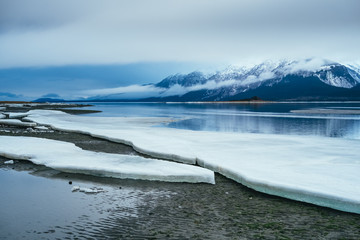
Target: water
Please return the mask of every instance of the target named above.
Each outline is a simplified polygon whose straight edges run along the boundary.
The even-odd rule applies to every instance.
[[[168,124],[167,127],[200,131],[213,131],[232,132],[255,133],[296,135],[305,135],[331,137],[354,139],[360,139],[360,102],[341,102],[311,103],[306,102],[302,103],[276,103],[254,104],[197,103],[91,103],[95,105],[91,109],[100,110],[104,112],[91,115],[93,116],[114,116],[167,117],[178,118],[178,121]],[[306,110],[309,109],[322,109],[331,110],[334,112],[323,114],[297,113],[290,112],[294,110]],[[351,114],[338,114],[336,110],[349,110],[354,112]]]
[[[148,204],[150,200],[154,201],[159,197],[171,194],[157,189],[148,189],[135,181],[111,179],[100,179],[95,177],[72,174],[56,173],[49,169],[41,170],[49,172],[45,178],[43,173],[12,170],[8,167],[2,167],[0,171],[1,192],[0,205],[0,239],[104,239],[103,232],[116,227],[123,233],[135,231],[139,226],[135,224],[138,217],[138,208]],[[95,187],[100,187],[106,191],[98,194],[88,194],[70,191],[74,185],[90,188]],[[29,163],[24,163],[36,169],[37,167]],[[69,178],[73,181],[73,185],[68,184]],[[117,226],[117,221],[122,222],[121,226]],[[21,163],[17,162],[17,169]]]

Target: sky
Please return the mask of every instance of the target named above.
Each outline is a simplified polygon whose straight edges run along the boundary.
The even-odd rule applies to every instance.
[[[280,0],[135,0],[128,1],[118,0],[99,1],[95,0],[0,0],[0,98],[10,94],[20,97],[54,94],[70,97],[76,95],[80,89],[86,90],[104,88],[110,88],[158,81],[170,74],[191,72],[193,70],[209,69],[230,64],[249,64],[269,59],[319,57],[341,62],[352,62],[359,63],[360,50],[359,46],[360,38],[360,0],[304,0],[300,1]]]

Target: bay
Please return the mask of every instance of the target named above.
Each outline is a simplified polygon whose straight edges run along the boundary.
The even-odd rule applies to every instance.
[[[90,103],[95,105],[89,109],[101,110],[101,113],[93,114],[89,116],[124,117],[171,117],[179,120],[163,126],[173,128],[186,129],[198,131],[212,131],[231,132],[275,134],[320,136],[353,139],[360,139],[360,102],[302,102],[264,103],[131,103],[109,102],[107,103]],[[319,113],[308,113],[307,110],[327,110]],[[345,115],[342,110],[347,110]],[[292,112],[300,110],[304,112]]]

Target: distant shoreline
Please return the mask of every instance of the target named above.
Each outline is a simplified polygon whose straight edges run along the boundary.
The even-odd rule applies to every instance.
[[[360,103],[360,101],[356,101],[348,100],[344,101],[336,100],[338,101],[324,100],[311,100],[307,101],[301,100],[283,100],[279,101],[269,100],[245,100],[223,101],[128,101],[108,100],[104,101],[98,100],[85,100],[87,101],[81,100],[66,100],[62,101],[46,102],[12,101],[0,101],[0,105],[3,104],[23,104],[54,105],[78,105],[74,107],[83,107],[92,106],[91,103],[142,103],[175,104],[298,104],[307,103],[305,104],[318,103]]]

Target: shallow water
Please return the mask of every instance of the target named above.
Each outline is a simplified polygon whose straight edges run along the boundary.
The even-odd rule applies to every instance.
[[[145,200],[150,196],[155,199],[170,194],[164,191],[145,191],[140,188],[122,185],[125,181],[118,181],[110,179],[100,182],[95,178],[79,175],[59,173],[49,169],[43,168],[30,164],[26,164],[21,167],[32,167],[38,171],[31,174],[26,171],[15,171],[8,168],[0,168],[1,195],[0,202],[0,239],[62,239],[67,238],[71,239],[78,238],[82,239],[95,238],[101,238],[103,230],[110,228],[112,223],[108,219],[117,219],[125,224],[122,228],[130,232],[136,226],[126,225],[129,221],[134,221],[138,216],[138,207],[145,204]],[[106,191],[96,194],[88,194],[80,192],[71,192],[71,188],[75,185],[88,188],[99,187]],[[73,181],[73,185],[69,184],[69,178]],[[16,161],[17,166],[23,164]]]
[[[276,197],[256,192],[217,174],[217,184],[186,184],[99,178],[82,175],[61,173],[29,163],[16,161],[12,166],[1,166],[0,171],[1,190],[0,207],[0,239],[243,239],[357,239],[360,235],[359,223],[360,215],[346,213]],[[73,185],[79,185],[83,187],[100,187],[107,191],[96,195],[70,191]],[[72,180],[73,184],[69,185],[68,180]]]
[[[360,139],[360,114],[336,114],[336,112],[329,114],[322,114],[292,113],[291,110],[322,109],[336,109],[359,110],[360,106],[360,102],[326,102],[324,103],[273,103],[253,104],[195,103],[91,103],[95,105],[89,108],[103,111],[102,113],[92,114],[92,116],[138,116],[142,117],[146,116],[178,118],[182,120],[165,125],[168,127],[194,130],[199,131],[215,131],[276,134],[295,135],[303,135],[332,137],[352,139]]]

